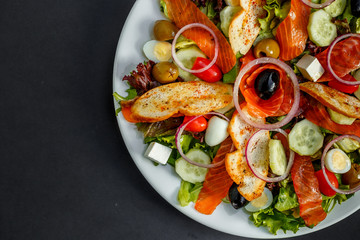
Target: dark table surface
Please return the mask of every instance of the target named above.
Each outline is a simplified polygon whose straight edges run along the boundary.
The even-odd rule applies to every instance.
[[[129,155],[119,132],[114,114],[112,96],[112,77],[113,63],[117,42],[127,15],[136,0],[39,0],[35,1],[21,0],[0,0],[0,114],[0,240],[38,239],[182,239],[242,239],[206,227],[181,214],[157,194],[138,171]],[[359,225],[360,213],[358,212],[333,226],[300,238],[305,239],[360,239]]]

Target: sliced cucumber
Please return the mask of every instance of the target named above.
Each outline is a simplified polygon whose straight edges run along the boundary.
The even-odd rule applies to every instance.
[[[287,161],[285,151],[283,146],[280,140],[274,139],[270,139],[269,144],[269,155],[270,167],[273,173],[277,175],[282,175],[285,173],[287,165]]]
[[[348,117],[329,108],[327,108],[327,110],[330,116],[331,120],[335,122],[336,123],[343,125],[352,125],[352,123],[357,119],[355,118]]]
[[[321,9],[315,12],[314,12],[310,15],[309,22],[307,27],[310,40],[316,44],[317,46],[324,47],[330,45],[332,41],[336,38],[337,34],[337,30],[336,25],[331,22],[331,17],[328,13]]]
[[[176,52],[177,58],[178,56],[179,61],[181,61],[185,67],[191,69],[197,57],[201,57],[206,58],[206,55],[196,46],[189,46],[191,47],[180,49],[180,50]],[[186,81],[191,81],[196,79],[196,76],[179,68],[179,76]]]
[[[336,17],[340,15],[344,12],[346,5],[347,0],[336,0],[328,6],[323,9],[332,17]],[[328,0],[322,0],[321,2],[323,3],[327,1]]]
[[[242,7],[238,6],[226,6],[220,13],[221,29],[225,36],[228,37],[229,35],[229,27],[233,18],[235,15],[237,13],[242,10]]]
[[[319,127],[313,123],[305,119],[295,124],[293,128],[289,134],[289,146],[292,150],[300,155],[310,156],[316,153],[323,145],[324,137]]]
[[[190,182],[194,184],[198,182],[203,182],[208,171],[208,170],[209,169],[196,166],[189,163],[185,160],[182,158],[180,158],[175,161],[175,170],[178,175],[184,180]],[[204,164],[208,164],[212,163],[210,158],[206,153],[199,149],[191,149],[186,155],[187,157],[193,161]]]

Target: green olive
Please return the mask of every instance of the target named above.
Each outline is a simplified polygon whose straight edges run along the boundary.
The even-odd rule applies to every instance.
[[[276,40],[270,39],[263,39],[255,46],[254,50],[254,54],[256,58],[267,57],[278,58],[280,53],[280,49],[279,45]]]
[[[161,41],[165,41],[172,40],[178,31],[179,30],[172,22],[165,20],[159,20],[155,22],[154,29],[153,28],[155,39]]]
[[[152,70],[152,76],[159,82],[164,84],[167,83],[173,82],[177,79],[179,75],[179,71],[177,66],[173,63],[169,62],[160,62],[155,65]]]

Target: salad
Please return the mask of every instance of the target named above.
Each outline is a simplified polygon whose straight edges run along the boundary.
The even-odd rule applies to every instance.
[[[360,104],[357,80],[360,80],[359,21],[356,1],[336,1],[315,4],[299,0],[285,1],[222,1],[160,0],[161,10],[168,19],[154,22],[154,38],[145,44],[143,50],[147,59],[122,79],[129,83],[128,94],[125,98],[114,92],[114,97],[120,103],[116,114],[122,114],[126,120],[135,124],[149,146],[144,155],[158,164],[172,165],[179,176],[178,202],[182,207],[192,203],[197,211],[203,214],[212,214],[220,203],[233,205],[234,210],[244,208],[254,225],[267,227],[273,235],[279,230],[296,232],[301,227],[313,227],[323,220],[334,207],[350,198],[359,188],[359,152],[360,146],[359,133]]]

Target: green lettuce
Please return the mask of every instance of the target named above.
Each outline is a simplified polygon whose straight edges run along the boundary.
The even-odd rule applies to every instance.
[[[166,17],[169,18],[168,15],[167,7],[165,1],[164,0],[160,0],[160,8],[161,12],[163,12]]]
[[[305,223],[303,219],[301,218],[296,218],[291,214],[286,214],[277,210],[272,207],[267,208],[254,213],[253,212],[249,219],[254,222],[255,226],[259,227],[262,226],[268,228],[269,232],[275,235],[276,235],[277,231],[281,229],[285,233],[289,230],[295,233],[299,230],[300,227],[304,227]]]
[[[274,207],[281,212],[282,212],[293,209],[299,206],[299,205],[296,193],[295,194],[294,188],[292,184],[287,184],[287,186],[285,187],[281,187],[280,190],[277,200],[277,201]]]
[[[214,8],[215,8],[215,3],[212,1],[206,1],[205,5],[203,8],[201,5],[200,10],[211,20],[212,20],[216,17],[217,13]]]
[[[254,43],[255,46],[259,41],[269,38],[274,38],[276,31],[277,26],[279,25],[281,21],[285,19],[288,14],[290,10],[290,5],[291,7],[290,1],[287,1],[283,3],[279,0],[266,0],[266,4],[263,8],[267,13],[265,18],[259,19],[260,27],[261,29],[257,38]]]
[[[350,24],[352,20],[354,17],[351,12],[351,3],[350,1],[352,0],[347,0],[346,8],[345,9],[343,13],[339,18],[342,19],[346,19],[349,24]]]
[[[356,33],[360,33],[360,18],[356,18],[352,23],[352,32]]]
[[[223,82],[226,83],[234,83],[238,74],[239,70],[240,70],[239,65],[237,62],[236,65],[227,73],[223,75]]]
[[[196,202],[197,199],[202,187],[202,183],[199,183],[193,184],[189,182],[182,180],[178,194],[178,200],[181,206],[183,207],[187,206],[190,202]]]
[[[323,201],[322,202],[322,206],[324,210],[326,213],[330,213],[334,208],[336,204],[341,204],[353,196],[353,194],[348,194],[350,195],[335,193],[337,194],[331,197],[330,197],[323,195],[322,196]],[[341,187],[344,189],[345,188],[345,184]]]
[[[171,135],[169,136],[150,137],[147,137],[144,139],[144,143],[147,144],[153,142],[157,142],[164,145],[176,150],[175,135]],[[188,135],[182,135],[180,139],[180,142],[183,152],[186,153],[189,151],[191,144],[194,139],[192,136]]]

